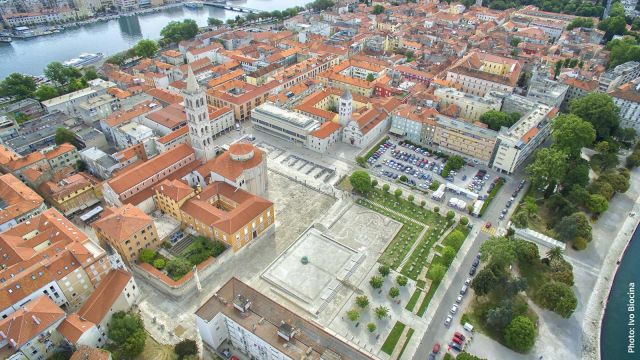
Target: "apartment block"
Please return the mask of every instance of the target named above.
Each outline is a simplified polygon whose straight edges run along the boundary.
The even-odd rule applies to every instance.
[[[439,105],[441,110],[452,105],[456,106],[459,111],[458,116],[472,122],[479,121],[481,116],[485,113],[491,110],[500,110],[502,103],[502,94],[495,92],[488,92],[482,97],[455,90],[452,88],[439,88],[435,90],[434,95],[439,98]]]
[[[158,233],[152,218],[137,207],[127,203],[126,205],[118,207],[109,207],[105,209],[101,218],[93,223],[92,225],[97,237],[103,246],[107,246],[116,251],[122,257],[124,261],[130,264],[136,262],[141,250],[147,248],[154,250],[161,244]]]
[[[198,187],[194,189],[182,181],[177,180],[171,181],[166,180],[155,187],[155,199],[157,208],[179,220],[183,227],[188,227],[203,236],[223,242],[232,248],[234,252],[239,250],[251,241],[258,237],[274,224],[275,211],[272,202],[223,182],[214,182],[202,188]]]
[[[111,268],[106,253],[99,245],[94,243],[79,229],[55,209],[48,209],[41,214],[0,233],[1,258],[0,263],[0,294],[0,316],[4,318],[43,294],[63,309],[71,309],[81,304]]]
[[[13,175],[11,174],[0,175],[0,233],[41,213],[47,208],[43,198]]]
[[[314,323],[307,320],[235,278],[231,278],[207,301],[196,312],[196,326],[205,346],[215,351],[225,341],[230,341],[234,347],[247,356],[257,360],[321,359],[335,359],[366,360],[373,359],[374,356],[352,346]]]

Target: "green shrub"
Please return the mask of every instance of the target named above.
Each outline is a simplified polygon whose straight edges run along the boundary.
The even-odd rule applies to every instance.
[[[161,270],[165,268],[166,262],[164,259],[160,258],[153,260],[153,265],[156,269]]]
[[[146,248],[141,250],[139,256],[139,260],[144,263],[152,263],[156,256],[156,252],[150,249]]]
[[[586,239],[582,237],[576,237],[572,243],[572,247],[576,250],[582,250],[586,249],[588,243]]]

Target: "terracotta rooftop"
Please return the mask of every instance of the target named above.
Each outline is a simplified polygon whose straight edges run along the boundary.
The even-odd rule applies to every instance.
[[[217,173],[226,178],[235,181],[245,170],[253,168],[260,165],[263,160],[263,153],[261,150],[254,147],[254,154],[252,158],[246,161],[236,161],[231,158],[231,152],[227,151],[215,158],[210,160],[201,166],[197,171],[204,176],[208,177],[211,172]]]
[[[171,180],[165,179],[159,184],[154,187],[154,190],[159,192],[175,201],[179,201],[192,194],[194,191],[189,185],[184,182],[180,180]]]
[[[160,110],[148,114],[144,117],[164,127],[171,129],[185,125],[187,120],[187,116],[185,111],[184,106],[179,103],[173,103],[168,106]]]
[[[149,178],[159,173],[170,166],[177,163],[190,156],[194,155],[193,149],[187,144],[179,144],[179,145],[155,157],[136,166],[130,168],[108,181],[109,186],[118,194],[122,194],[127,190]]]
[[[43,295],[31,301],[15,312],[9,315],[7,318],[0,320],[0,331],[3,333],[0,336],[0,342],[6,341],[5,346],[11,345],[17,350],[38,335],[65,317],[65,312],[46,296]]]
[[[126,204],[121,207],[106,207],[101,218],[91,225],[102,233],[110,240],[114,242],[121,242],[130,239],[132,235],[154,223],[152,218],[137,207],[130,204]]]
[[[0,210],[0,225],[7,222],[31,211],[41,206],[44,202],[43,198],[17,178],[11,174],[0,175],[0,200],[4,203]]]
[[[197,198],[192,198],[186,201],[181,208],[181,210],[203,223],[216,228],[228,234],[233,234],[239,230],[274,204],[270,201],[230,185],[224,182],[214,182],[204,188]],[[228,202],[234,203],[236,208],[226,211],[221,209],[212,204],[223,198]]]
[[[340,125],[330,121],[326,121],[328,122],[323,123],[319,128],[309,135],[313,136],[317,138],[323,139],[328,137],[332,134],[340,130]]]
[[[50,151],[44,154],[47,159],[53,159],[62,155],[68,152],[71,152],[77,149],[74,145],[68,143],[64,143],[57,146],[57,147]]]
[[[122,110],[114,113],[110,115],[104,120],[106,124],[110,127],[115,127],[119,125],[127,123],[131,121],[135,118],[161,108],[157,105],[157,103],[155,107],[151,105],[152,103],[149,99],[137,105],[130,109],[126,110]]]

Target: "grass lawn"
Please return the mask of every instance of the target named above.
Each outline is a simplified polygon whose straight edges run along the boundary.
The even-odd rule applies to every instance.
[[[440,283],[440,281],[436,282],[432,282],[428,292],[420,306],[417,315],[421,317],[425,313],[428,306]]]
[[[496,183],[496,186],[491,190],[486,199],[480,211],[480,218],[484,213],[486,209],[503,185],[504,185],[504,181],[500,180]]]
[[[401,323],[402,322],[397,321],[382,346],[381,350],[387,354],[391,355],[399,339],[405,328],[405,324]]]
[[[402,217],[378,207],[365,200],[359,199],[356,201],[360,205],[380,213],[397,221],[403,224],[400,230],[384,251],[378,260],[380,263],[384,263],[395,270],[401,263],[415,242],[423,227],[420,226]]]
[[[410,256],[408,261],[402,269],[401,273],[406,276],[415,280],[424,268],[426,266],[429,254],[433,246],[438,240],[442,231],[442,227],[437,227],[435,228],[431,228],[427,231],[414,251]]]
[[[414,332],[414,328],[413,330],[412,328],[408,330],[406,340],[404,343],[402,348],[398,356],[398,359],[401,359],[404,352]]]
[[[148,334],[147,335],[143,352],[134,359],[139,360],[177,360],[178,356],[174,352],[174,347],[170,345],[161,344],[156,341]]]
[[[413,294],[407,304],[405,308],[405,309],[409,311],[413,311],[414,308],[422,292],[420,289],[417,289]]]

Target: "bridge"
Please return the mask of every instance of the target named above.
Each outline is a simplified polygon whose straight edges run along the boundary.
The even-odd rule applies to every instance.
[[[203,4],[209,6],[220,8],[231,11],[246,13],[258,13],[262,11],[262,10],[255,9],[241,6],[227,4],[225,0],[206,0],[202,2]]]

